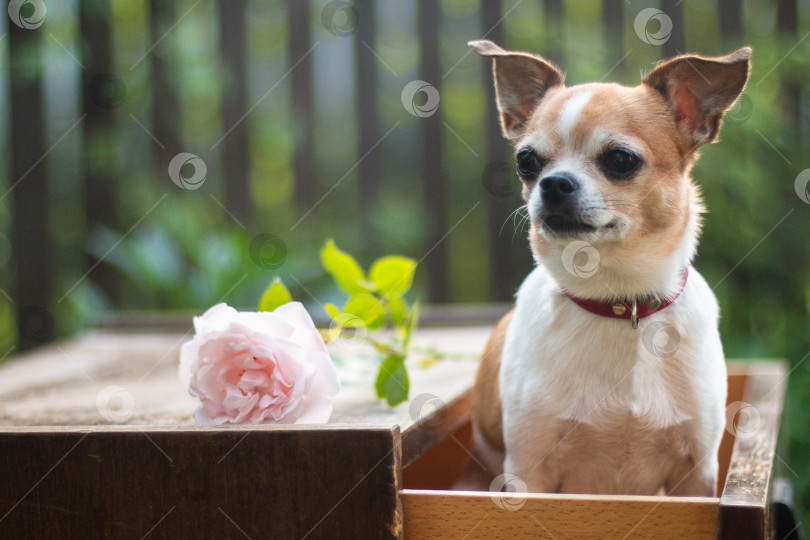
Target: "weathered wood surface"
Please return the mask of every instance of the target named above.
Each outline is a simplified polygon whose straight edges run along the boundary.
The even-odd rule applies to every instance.
[[[738,363],[733,363],[728,366],[728,385],[726,405],[735,402],[744,400],[747,380],[747,369],[744,364]],[[719,451],[719,469],[717,489],[717,493],[721,494],[724,488],[734,444],[736,441],[732,430],[725,430],[723,434]]]
[[[782,362],[757,362],[748,366],[749,376],[743,401],[738,407],[745,416],[737,432],[725,485],[720,501],[722,538],[729,540],[769,538],[768,497],[780,425],[788,374],[786,365]]]
[[[122,424],[155,426],[162,425],[192,425],[196,403],[179,383],[177,370],[180,346],[192,335],[160,334],[86,334],[72,341],[47,347],[0,365],[0,425],[99,425]],[[478,357],[490,330],[486,327],[420,329],[415,335],[414,346],[454,354],[425,368],[416,359],[409,365],[411,380],[410,400],[394,408],[377,399],[373,389],[378,364],[368,349],[361,346],[337,346],[334,354],[343,378],[343,388],[334,403],[334,413],[329,423],[397,425],[402,429],[406,463],[443,438],[459,425],[469,408],[469,390],[473,381]],[[111,386],[121,387],[110,399],[99,398],[101,390]]]

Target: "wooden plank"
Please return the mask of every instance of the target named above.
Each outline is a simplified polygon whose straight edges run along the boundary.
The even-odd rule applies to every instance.
[[[444,157],[442,106],[440,105],[432,115],[420,119],[421,169],[424,191],[425,219],[427,223],[427,242],[424,262],[427,267],[428,276],[429,296],[432,302],[440,303],[449,301],[448,261],[449,247],[444,237],[449,229],[450,225],[447,215],[448,204],[446,179],[443,173]],[[420,78],[438,89],[442,80],[442,74],[440,70],[440,44],[439,33],[441,18],[441,13],[438,0],[419,0],[417,4],[419,36],[421,45],[420,62]]]
[[[378,105],[378,96],[379,92],[377,60],[374,55],[376,40],[375,0],[354,0],[353,5],[356,10],[359,23],[354,36],[355,78],[355,101],[357,109],[357,118],[358,146],[357,150],[358,168],[358,194],[360,207],[361,233],[362,244],[367,253],[379,252],[382,247],[379,242],[380,236],[372,223],[372,216],[380,203],[381,182],[383,178],[380,166],[382,153],[381,149],[374,149],[381,139]]]
[[[747,370],[744,363],[729,363],[727,367],[728,369],[728,387],[726,405],[744,400],[745,389],[748,378]],[[735,438],[732,431],[728,430],[724,430],[719,451],[719,468],[717,488],[717,493],[722,493],[725,483],[727,474],[730,464]]]
[[[787,367],[782,361],[752,363],[748,368],[749,376],[742,410],[747,416],[747,423],[738,429],[725,486],[720,501],[720,511],[722,535],[723,539],[765,538],[769,535],[768,522],[768,495],[783,404],[787,377]]]
[[[334,538],[337,530],[351,538],[392,539],[400,537],[402,520],[397,498],[400,453],[397,428],[344,426],[315,428],[280,427],[188,428],[141,428],[128,426],[111,429],[54,428],[5,428],[0,434],[0,476],[0,535],[4,538],[171,538]]]
[[[111,12],[108,0],[83,0],[79,2],[80,32],[82,39],[82,61],[84,65],[82,72],[82,107],[86,116],[83,124],[85,149],[82,153],[84,179],[83,186],[83,202],[86,219],[85,228],[90,235],[102,228],[115,230],[117,225],[116,213],[116,181],[119,176],[118,153],[116,148],[115,109],[122,103],[125,95],[122,91],[124,84],[118,77],[112,74]],[[115,268],[106,264],[98,264],[98,258],[85,253],[82,272],[92,270],[88,277],[99,287],[113,304],[119,299],[119,282]]]
[[[807,115],[801,114],[804,104],[801,78],[792,70],[781,73],[780,92],[779,100],[782,115],[780,120],[785,129],[789,130],[786,139],[795,138],[802,130],[805,135],[809,132],[802,129],[801,122]],[[798,38],[798,5],[797,0],[778,0],[777,5],[777,28],[780,35],[789,43],[795,43]]]
[[[621,80],[626,71],[627,65],[625,59],[624,34],[624,2],[621,0],[602,0],[602,20],[603,38],[606,46],[607,56],[606,69],[610,70],[609,76],[611,80]]]
[[[670,36],[663,44],[663,58],[670,58],[686,52],[686,47],[684,29],[684,23],[683,6],[680,0],[661,0],[661,9],[670,17],[672,24],[672,30]]]
[[[103,389],[114,386],[121,388],[120,396],[131,402],[131,407],[112,418],[131,425],[191,425],[196,403],[179,383],[177,369],[180,345],[191,335],[161,334],[101,334],[92,334],[21,356],[0,366],[0,425],[32,426],[87,425],[108,425],[112,423],[99,409],[97,398]],[[330,348],[343,376],[343,388],[334,402],[333,423],[359,423],[401,426],[406,464],[454,431],[464,420],[470,408],[470,389],[474,380],[479,354],[490,332],[490,327],[461,327],[455,328],[418,329],[414,336],[413,346],[425,350],[437,350],[454,355],[426,368],[417,359],[409,360],[411,383],[411,400],[392,408],[377,398],[372,387],[379,363],[370,348],[331,343]]]
[[[157,182],[164,184],[167,180],[167,168],[172,158],[178,153],[187,150],[181,146],[180,135],[181,120],[180,115],[181,108],[177,90],[177,80],[171,75],[174,71],[169,55],[171,38],[163,39],[178,20],[178,16],[174,3],[161,0],[149,0],[149,31],[150,41],[146,43],[145,49],[157,45],[148,53],[152,87],[152,132],[155,139],[161,144],[152,146],[154,164]]]
[[[645,538],[668,539],[716,539],[718,535],[718,498],[564,495],[489,493],[485,492],[402,490],[400,494],[403,508],[405,538],[424,540],[451,538],[482,539],[501,538],[564,539]]]
[[[407,489],[442,490],[452,489],[462,474],[469,459],[469,449],[472,443],[472,424],[469,417],[460,427],[446,438],[419,456],[420,457],[403,468],[403,487]]]
[[[485,90],[485,163],[482,180],[487,196],[489,255],[489,299],[501,302],[513,300],[517,288],[533,266],[525,230],[516,234],[514,226],[522,221],[509,218],[522,204],[520,181],[515,173],[514,160],[501,130],[500,116],[497,110],[491,63],[483,62],[482,86]],[[481,2],[481,35],[487,34],[487,38],[504,46],[504,28],[502,22],[502,1]]]
[[[737,0],[718,0],[718,6],[719,32],[724,46],[729,48],[737,45],[737,41],[740,37],[742,33],[742,3]]]
[[[472,390],[460,392],[454,399],[447,401],[428,395],[429,400],[436,401],[436,409],[421,415],[413,413],[412,404],[409,410],[413,415],[410,422],[406,426],[402,436],[403,454],[403,465],[408,465],[454,432],[465,423],[469,421],[472,404]],[[431,405],[425,400],[425,407],[431,407]],[[414,403],[416,397],[412,397],[410,404]]]
[[[51,252],[49,229],[49,209],[42,74],[42,38],[45,28],[25,29],[8,20],[9,46],[10,108],[11,122],[9,139],[10,155],[5,158],[11,162],[9,185],[0,198],[8,206],[13,198],[13,213],[11,236],[15,280],[13,295],[17,316],[17,350],[26,350],[52,338],[52,317],[48,311],[52,286]],[[46,319],[51,321],[50,330],[42,334],[39,323]]]
[[[798,22],[798,4],[797,0],[777,0],[777,27],[779,31],[789,37],[795,37],[796,35]]]
[[[224,206],[239,220],[246,221],[250,219],[252,209],[249,180],[250,155],[248,149],[248,130],[249,122],[243,121],[248,109],[248,87],[246,36],[246,0],[230,0],[218,3],[220,27],[220,46],[224,67],[227,75],[223,77],[223,99],[221,104],[223,127],[223,132],[228,132],[223,141],[221,155],[223,179],[222,185],[225,199]]]
[[[312,158],[316,153],[316,147],[314,125],[314,108],[312,72],[312,57],[308,52],[311,46],[311,30],[309,17],[310,7],[310,0],[287,0],[288,28],[296,30],[288,32],[288,66],[297,66],[290,72],[291,88],[291,101],[290,124],[293,137],[293,168],[295,184],[295,202],[300,214],[308,213],[318,198],[316,160]]]
[[[544,45],[544,49],[540,54],[559,66],[563,65],[564,60],[563,55],[565,44],[564,5],[562,0],[544,0],[542,4],[544,19],[544,32],[545,36]]]

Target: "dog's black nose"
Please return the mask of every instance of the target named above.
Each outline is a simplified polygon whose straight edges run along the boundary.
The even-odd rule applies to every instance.
[[[574,193],[579,187],[577,182],[573,179],[567,176],[560,174],[548,176],[540,180],[540,187],[543,198],[550,202],[560,201]]]

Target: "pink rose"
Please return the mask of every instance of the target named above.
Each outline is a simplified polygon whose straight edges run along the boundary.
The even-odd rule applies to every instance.
[[[323,340],[303,306],[297,302],[291,302],[271,312],[239,312],[222,302],[194,319],[195,337],[181,347],[179,377],[191,395],[199,399],[202,405],[195,411],[195,421],[200,424],[327,423],[332,411],[332,399],[340,390],[339,379]]]

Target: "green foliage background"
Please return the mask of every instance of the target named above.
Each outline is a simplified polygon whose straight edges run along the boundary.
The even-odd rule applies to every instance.
[[[318,265],[318,249],[329,236],[367,265],[377,256],[362,239],[369,233],[387,253],[402,253],[417,259],[427,250],[423,194],[419,170],[419,120],[403,110],[399,94],[406,83],[419,77],[419,44],[413,3],[378,1],[376,55],[386,64],[378,66],[382,133],[397,122],[401,123],[378,150],[382,155],[381,202],[372,213],[371,231],[361,230],[357,175],[352,171],[299,227],[292,228],[300,217],[293,203],[292,155],[298,128],[290,119],[290,88],[286,82],[259,100],[287,71],[287,33],[285,2],[251,2],[248,7],[249,103],[258,103],[249,116],[250,183],[255,212],[251,223],[236,223],[220,206],[223,182],[219,153],[207,151],[225,129],[218,107],[230,70],[219,58],[215,3],[201,2],[151,53],[168,61],[180,99],[181,137],[188,150],[204,158],[209,170],[204,189],[182,192],[171,183],[165,169],[152,163],[152,142],[133,118],[148,126],[152,103],[148,60],[131,69],[147,48],[147,1],[112,0],[114,70],[126,82],[127,100],[116,112],[115,134],[85,143],[77,131],[54,148],[48,159],[56,298],[51,306],[60,337],[97,324],[100,315],[110,310],[199,310],[223,299],[236,306],[251,307],[274,275],[280,275],[298,298],[336,301],[340,295]],[[778,448],[780,473],[795,482],[799,504],[810,509],[810,427],[805,413],[810,396],[810,208],[793,190],[797,174],[810,167],[810,39],[810,1],[800,0],[797,36],[781,36],[776,28],[776,2],[743,1],[743,36],[724,45],[718,33],[717,2],[683,2],[687,50],[720,55],[746,43],[754,48],[752,75],[744,97],[724,126],[719,143],[706,147],[693,171],[709,208],[696,265],[717,294],[722,309],[721,330],[728,358],[785,357],[791,366],[782,448]],[[478,1],[442,0],[441,5],[441,61],[444,78],[437,82],[447,129],[443,131],[450,221],[454,223],[476,204],[490,196],[481,184],[485,150],[485,83],[490,64],[467,52],[466,41],[482,36]],[[635,2],[625,7],[623,44],[627,55],[619,66],[606,49],[600,2],[564,2],[564,25],[548,32],[540,2],[504,2],[503,27],[506,47],[541,52],[559,48],[569,84],[603,79],[632,84],[661,57],[661,48],[640,41],[633,29],[634,14],[656,2]],[[319,21],[324,1],[313,2],[311,21],[315,50],[316,150],[312,157],[319,175],[319,196],[328,190],[358,159],[352,39],[331,35]],[[448,237],[452,302],[491,302],[485,205],[478,206]],[[80,70],[53,39],[44,40],[48,147],[57,141],[80,115]],[[82,210],[81,151],[117,160],[116,207],[120,226],[109,230],[86,230]],[[74,2],[48,2],[48,31],[71,52],[81,50]],[[122,279],[121,297],[113,304],[83,273],[82,256],[106,254],[105,263],[117,269]],[[250,243],[258,233],[281,236],[289,251],[279,267],[270,268],[250,255]],[[7,200],[0,205],[0,289],[12,290],[10,227],[13,217]],[[14,305],[0,296],[0,356],[14,344]],[[7,84],[2,84],[1,144],[7,149],[10,138]],[[799,117],[787,114],[783,94],[791,85],[800,89]],[[509,221],[500,239],[524,245],[524,234]],[[417,271],[414,294],[428,302],[425,272]],[[123,234],[165,194],[166,198],[113,250]],[[2,42],[2,83],[8,83],[8,49]],[[12,185],[6,158],[0,168],[0,187]],[[194,2],[178,1],[176,11],[184,14]],[[63,302],[55,301],[73,287]]]

